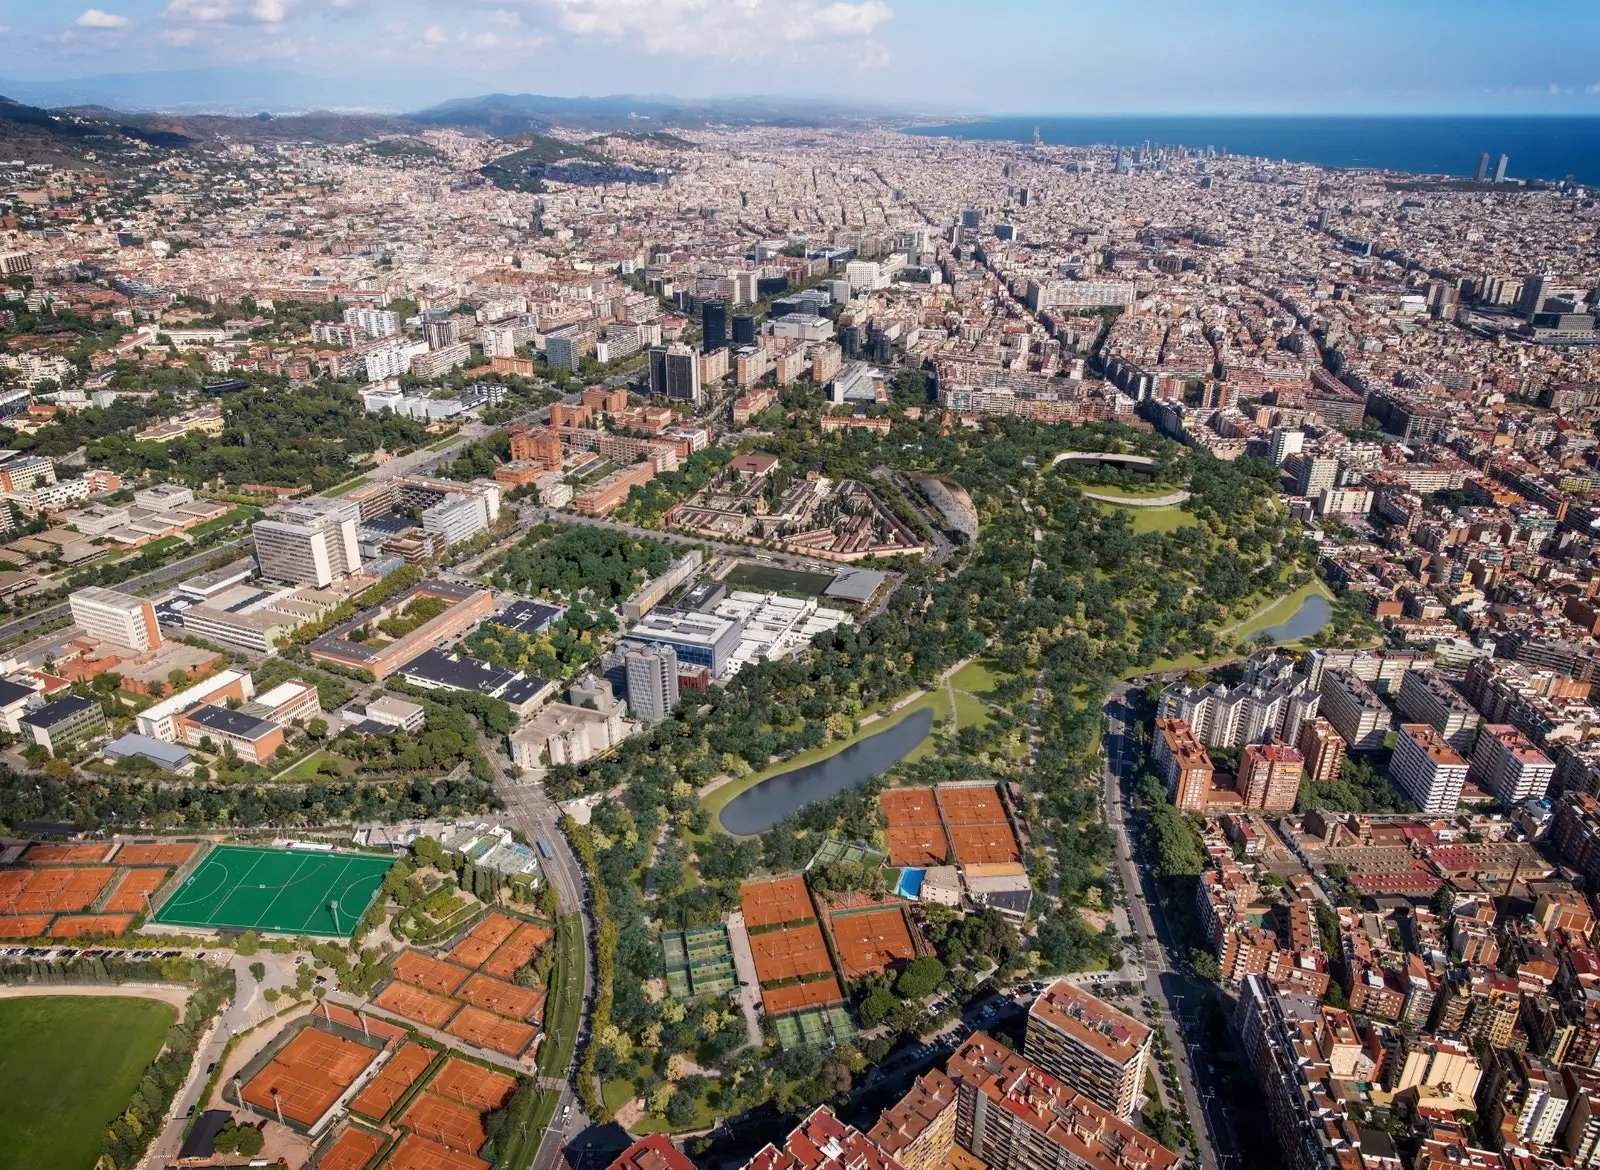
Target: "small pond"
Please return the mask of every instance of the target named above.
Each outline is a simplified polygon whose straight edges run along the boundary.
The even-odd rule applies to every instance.
[[[1254,635],[1254,639],[1272,643],[1284,643],[1306,638],[1319,632],[1330,621],[1332,612],[1330,600],[1318,593],[1306,596],[1297,612],[1284,622],[1267,628]]]

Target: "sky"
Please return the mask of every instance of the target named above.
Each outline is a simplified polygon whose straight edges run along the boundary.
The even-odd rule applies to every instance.
[[[649,93],[681,96],[802,95],[946,113],[1600,113],[1600,6],[1564,6],[1531,19],[1526,0],[1151,0],[1109,4],[1101,0],[91,0],[0,0],[0,78],[38,81],[175,70],[210,71],[192,83],[206,101],[244,85],[254,70],[287,70],[307,76],[307,101],[355,108],[416,109],[442,99],[499,91],[565,95]]]

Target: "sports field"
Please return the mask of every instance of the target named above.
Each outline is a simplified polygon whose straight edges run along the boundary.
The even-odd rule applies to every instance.
[[[176,1014],[171,1006],[159,1001],[111,996],[43,996],[0,1000],[0,1136],[0,1170],[88,1170],[101,1154],[101,1140],[107,1126],[124,1111],[149,1062],[155,1057]]]
[[[178,886],[152,919],[159,924],[206,929],[251,929],[263,932],[326,937],[348,937],[374,898],[393,859],[383,857],[234,846],[217,846],[205,857],[195,871]]]

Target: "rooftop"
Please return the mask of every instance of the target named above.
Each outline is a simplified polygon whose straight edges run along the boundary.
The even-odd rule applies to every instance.
[[[1151,1033],[1148,1027],[1109,1004],[1077,988],[1065,979],[1060,979],[1043,992],[1030,1010],[1030,1015],[1056,1028],[1119,1064],[1125,1064],[1135,1059],[1147,1044]]]

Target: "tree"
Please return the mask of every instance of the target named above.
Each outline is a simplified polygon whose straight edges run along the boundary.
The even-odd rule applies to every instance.
[[[253,1126],[247,1126],[238,1130],[236,1150],[239,1154],[246,1157],[254,1157],[260,1154],[264,1145],[264,1137],[260,1129]]]
[[[694,1123],[697,1113],[697,1108],[695,1098],[683,1089],[673,1091],[667,1103],[666,1118],[675,1129],[685,1129]]]
[[[920,999],[932,994],[944,977],[946,968],[940,960],[929,955],[911,960],[896,981],[895,989],[903,997],[910,999]]]
[[[307,734],[311,739],[319,741],[327,737],[329,727],[327,720],[320,718],[312,718],[306,725]]]
[[[1449,884],[1441,886],[1432,897],[1430,905],[1433,912],[1443,918],[1449,918],[1453,912],[1455,901],[1455,891]]]
[[[254,930],[247,930],[240,935],[236,941],[234,948],[237,954],[246,957],[252,956],[259,952],[260,946],[260,937]]]
[[[259,961],[249,964],[249,970],[252,976],[258,983],[264,980],[266,972],[266,968],[264,963]]]
[[[889,1015],[897,1005],[896,999],[886,986],[879,984],[874,986],[860,1005],[859,1012],[861,1022],[866,1028],[874,1027]]]

